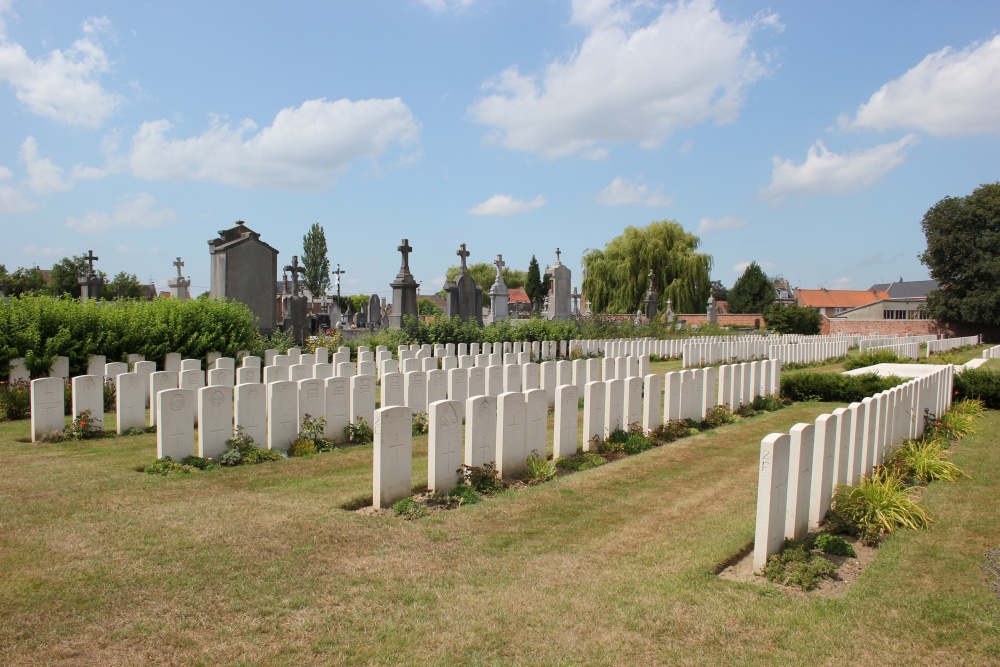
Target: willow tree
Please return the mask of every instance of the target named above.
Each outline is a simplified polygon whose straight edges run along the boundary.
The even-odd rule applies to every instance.
[[[587,249],[583,256],[583,290],[593,312],[634,313],[639,310],[648,285],[648,273],[653,270],[654,286],[661,311],[665,309],[667,299],[672,300],[672,309],[678,313],[704,313],[711,290],[710,272],[712,267],[711,255],[696,252],[701,240],[685,231],[678,222],[662,220],[640,228],[630,226],[619,236],[607,243],[604,250]]]

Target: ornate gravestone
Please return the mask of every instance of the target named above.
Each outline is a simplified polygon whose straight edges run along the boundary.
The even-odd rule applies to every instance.
[[[546,314],[547,319],[569,319],[572,313],[570,301],[571,295],[571,271],[560,260],[561,251],[556,248],[556,263],[547,269],[546,275],[550,276],[550,289],[547,297]]]
[[[407,239],[403,239],[401,245],[396,248],[402,253],[402,262],[399,272],[394,280],[390,285],[393,291],[392,313],[389,317],[389,327],[397,329],[402,328],[403,320],[406,316],[417,316],[417,310],[416,297],[418,284],[410,272],[408,264],[408,256],[412,249]]]
[[[367,316],[368,324],[376,327],[380,327],[382,323],[381,306],[381,302],[379,296],[376,294],[372,294],[369,300],[368,312]]]
[[[299,264],[298,256],[294,256],[291,264],[285,266],[283,270],[290,273],[292,278],[292,294],[288,299],[288,311],[284,326],[291,329],[293,337],[297,344],[304,345],[309,332],[307,316],[307,298],[300,294],[300,288],[299,275],[305,272],[304,267]]]
[[[715,302],[714,295],[710,295],[709,297],[707,309],[707,319],[709,323],[716,324],[718,320],[718,314],[717,307]]]
[[[446,316],[450,318],[457,316],[463,321],[474,319],[479,325],[483,325],[482,316],[482,290],[468,272],[466,260],[471,253],[466,249],[464,242],[456,252],[462,263],[453,285],[446,287],[447,299]]]
[[[190,298],[188,289],[191,283],[190,278],[185,279],[181,272],[181,268],[186,264],[178,256],[173,264],[177,270],[177,276],[168,281],[168,285],[171,291],[171,297],[180,300],[187,300]]]
[[[579,306],[581,295],[578,291],[576,287],[574,287],[573,292],[571,296],[573,303],[573,308],[572,312],[574,317],[580,317],[581,313]]]
[[[503,279],[503,268],[506,266],[502,259],[502,255],[498,255],[494,263],[497,273],[495,281],[490,289],[489,294],[491,302],[491,308],[488,321],[492,323],[502,321],[508,318],[509,293]]]
[[[86,275],[77,279],[81,289],[81,300],[85,303],[89,298],[100,299],[101,280],[94,271],[94,261],[100,259],[93,254],[93,250],[88,250],[88,255],[83,258],[88,261],[88,271]]]
[[[644,311],[646,318],[650,321],[654,320],[658,311],[658,300],[653,285],[654,277],[654,273],[651,268],[648,275],[648,288],[644,298]]]

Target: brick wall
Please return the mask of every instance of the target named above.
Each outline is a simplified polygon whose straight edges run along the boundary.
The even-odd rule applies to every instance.
[[[855,334],[916,335],[944,334],[950,336],[951,332],[948,326],[933,320],[883,320],[867,321],[833,320],[823,317],[821,321],[821,334]]]
[[[765,325],[763,315],[757,314],[719,314],[717,317],[717,325],[724,326],[761,327]],[[707,314],[679,314],[675,316],[677,321],[684,320],[688,326],[705,324],[708,320]]]

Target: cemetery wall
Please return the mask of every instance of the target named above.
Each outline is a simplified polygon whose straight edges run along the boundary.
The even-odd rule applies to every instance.
[[[721,326],[739,326],[752,327],[756,328],[764,325],[764,316],[760,314],[717,314],[717,324]],[[684,320],[688,326],[701,325],[708,322],[708,315],[704,314],[679,314],[675,316],[678,321]]]
[[[940,334],[951,335],[949,326],[934,320],[892,320],[870,321],[854,321],[834,319],[829,319],[824,316],[821,320],[821,334],[842,334],[915,335],[933,335]]]

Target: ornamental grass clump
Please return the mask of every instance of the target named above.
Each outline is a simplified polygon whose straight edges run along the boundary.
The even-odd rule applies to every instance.
[[[935,480],[944,480],[955,483],[960,477],[969,477],[959,466],[948,460],[952,453],[947,447],[948,441],[941,438],[934,438],[917,441],[907,440],[893,453],[887,467],[902,472],[904,479],[914,479],[925,484]]]
[[[549,460],[543,455],[539,455],[537,451],[532,451],[527,460],[528,478],[529,484],[540,484],[551,480],[556,476],[557,470],[555,463]]]
[[[856,535],[865,545],[874,546],[880,541],[900,528],[919,530],[927,527],[931,520],[926,511],[917,504],[903,479],[887,468],[879,467],[870,475],[862,477],[857,486],[838,486],[833,498],[831,512],[833,524],[842,526]]]

